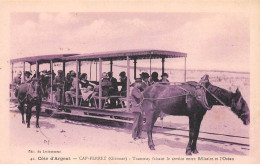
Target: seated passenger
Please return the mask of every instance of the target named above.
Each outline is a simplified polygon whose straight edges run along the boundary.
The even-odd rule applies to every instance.
[[[151,75],[150,82],[151,85],[157,82],[159,82],[158,75],[158,73],[157,72],[153,72]]]
[[[63,71],[62,70],[58,70],[58,76],[56,76],[53,82],[53,86],[56,90],[55,96],[56,102],[60,103],[64,100],[62,100],[63,98],[61,97],[63,97],[64,81]]]
[[[102,96],[108,96],[109,94],[109,89],[112,85],[112,84],[109,79],[106,72],[103,72],[102,75],[102,79],[101,83],[102,87]]]
[[[94,91],[94,87],[95,85],[91,83],[87,80],[87,75],[88,74],[84,73],[80,76],[79,81],[79,87],[81,91],[82,97],[84,101],[88,100]]]
[[[109,88],[109,96],[112,96],[117,94],[118,90],[117,79],[113,77],[113,73],[111,72],[109,72],[107,73],[109,81],[111,82],[111,86]],[[110,98],[110,103],[109,107],[112,108],[116,108],[116,104],[117,98]]]
[[[72,85],[73,78],[72,80],[71,73],[73,71],[69,71],[71,72],[67,73],[65,80],[65,91],[69,91]]]
[[[49,97],[51,94],[51,79],[54,80],[56,75],[53,70],[52,72],[50,71],[49,70],[46,74],[47,82],[46,89],[47,87],[47,94],[48,96],[47,97],[51,98]],[[56,87],[52,87],[52,90],[55,91],[56,91]],[[51,76],[52,74],[52,78]]]
[[[31,78],[32,74],[32,73],[28,71],[25,71],[25,75],[24,73],[25,77],[25,81],[24,82],[26,83],[31,82],[32,76]]]
[[[47,70],[43,70],[41,73],[41,77],[43,92],[43,98],[46,99],[47,98],[49,94],[49,89],[48,91],[49,85],[50,76],[48,74]]]
[[[124,96],[126,96],[127,86],[127,79],[126,74],[124,71],[119,74],[120,78],[120,83],[118,84],[122,86],[120,92],[119,90],[119,95]]]
[[[164,84],[169,85],[170,83],[168,79],[168,74],[166,73],[164,73],[161,75],[162,79],[161,78],[160,83]]]
[[[76,95],[76,88],[77,82],[76,73],[73,71],[72,70],[70,74],[72,81],[72,87],[71,85],[70,90],[65,92],[65,94],[66,104],[71,105],[72,105],[72,97]]]
[[[140,90],[143,91],[147,88],[146,87],[150,86],[149,77],[150,77],[148,73],[144,72],[143,71],[140,75],[142,80],[142,82]]]

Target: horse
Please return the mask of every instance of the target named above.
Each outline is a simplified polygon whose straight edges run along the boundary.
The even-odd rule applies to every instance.
[[[22,123],[25,124],[24,117],[25,108],[26,108],[26,118],[27,128],[30,128],[31,111],[33,106],[36,106],[36,128],[39,128],[39,117],[41,109],[42,98],[43,92],[41,80],[35,78],[30,81],[26,83],[21,84],[18,88],[18,92],[17,96],[19,104],[18,107],[22,115]],[[28,106],[26,107],[25,107],[25,103]]]
[[[206,113],[206,111],[211,109],[215,105],[223,105],[230,108],[243,122],[243,124],[248,125],[250,122],[250,111],[248,106],[246,102],[242,96],[238,88],[235,93],[226,90],[211,84],[208,79],[209,75],[205,75],[199,83],[192,81],[187,82],[176,85],[167,85],[155,84],[151,86],[144,90],[143,94],[143,98],[140,104],[142,107],[146,117],[146,121],[148,140],[148,145],[151,150],[155,150],[155,146],[153,142],[152,135],[152,131],[155,123],[161,111],[162,112],[169,115],[185,116],[189,116],[189,140],[188,144],[186,148],[186,155],[198,154],[197,145],[197,141],[199,133],[200,127],[203,117]]]

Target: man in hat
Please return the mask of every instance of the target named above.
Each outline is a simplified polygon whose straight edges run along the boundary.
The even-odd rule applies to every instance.
[[[149,77],[150,77],[148,73],[144,72],[143,71],[140,75],[142,80],[142,82],[140,90],[143,91],[147,88],[146,87],[150,86]]]
[[[140,90],[141,88],[142,83],[142,79],[140,78],[136,78],[134,85],[134,86],[131,93],[132,105],[131,110],[134,114],[134,121],[132,129],[132,138],[135,140],[139,138],[141,138],[142,129],[143,121],[143,111],[141,105],[143,97],[143,96]]]
[[[123,71],[119,74],[120,78],[120,82],[119,85],[123,86],[121,88],[120,93],[122,96],[126,96],[127,86],[127,79],[125,71]]]
[[[72,79],[72,85],[69,91],[66,91],[65,94],[66,103],[69,105],[72,105],[72,96],[74,96],[76,92],[77,79],[78,79],[76,76],[76,74],[73,70],[72,72],[71,70],[70,75]]]
[[[26,83],[30,82],[32,78],[31,79],[32,73],[28,71],[25,71],[25,83]]]
[[[20,71],[16,74],[18,75],[14,78],[13,83],[13,89],[15,93],[15,97],[17,97],[18,92],[18,88],[21,84],[21,78],[22,72]]]
[[[62,102],[62,98],[64,86],[64,79],[65,81],[64,77],[63,72],[62,70],[58,70],[58,76],[56,76],[53,82],[53,87],[57,89],[56,90],[55,98],[58,103]]]
[[[102,88],[102,96],[108,96],[109,94],[109,89],[112,85],[112,84],[109,79],[106,72],[103,72],[102,75],[102,82],[101,80]]]
[[[118,91],[117,79],[113,77],[113,73],[112,72],[108,72],[107,74],[108,78],[111,83],[111,87],[109,87],[109,96],[116,95],[116,94]],[[118,100],[114,98],[110,98],[110,106],[108,107],[113,108],[117,107],[116,106],[116,100]]]

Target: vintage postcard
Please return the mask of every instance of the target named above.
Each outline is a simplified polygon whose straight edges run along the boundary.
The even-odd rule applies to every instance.
[[[73,163],[86,164],[204,164],[218,164],[259,163],[259,94],[259,44],[260,30],[259,13],[260,1],[239,1],[86,1],[0,1],[1,31],[1,64],[0,68],[1,80],[1,116],[0,163],[23,164],[69,164]]]

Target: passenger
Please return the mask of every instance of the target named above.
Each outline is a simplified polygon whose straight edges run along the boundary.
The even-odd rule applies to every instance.
[[[72,97],[76,95],[76,90],[77,82],[76,73],[73,71],[71,71],[70,74],[72,81],[72,87],[71,85],[70,90],[65,92],[65,94],[66,104],[71,105],[72,105]]]
[[[108,72],[107,74],[108,78],[112,85],[110,88],[110,95],[114,95],[117,91],[118,93],[118,88],[117,79],[113,77],[113,72]]]
[[[158,73],[157,72],[153,72],[151,75],[150,82],[151,85],[157,82],[159,82],[158,75]]]
[[[149,77],[150,77],[148,73],[144,72],[143,71],[140,75],[142,80],[142,82],[140,90],[143,91],[147,88],[146,87],[150,86]]]
[[[112,96],[117,94],[118,92],[118,88],[117,79],[113,77],[113,73],[112,72],[108,72],[108,74],[107,72],[108,78],[111,83],[111,87],[109,87],[109,96]],[[116,104],[117,98],[110,98],[110,106],[108,107],[112,108],[116,108]]]
[[[159,81],[163,84],[169,85],[170,83],[168,79],[168,74],[166,73],[164,73],[160,76],[163,78]]]
[[[69,91],[72,85],[73,78],[72,80],[71,73],[73,71],[69,71],[71,72],[67,73],[65,80],[65,91]]]
[[[102,75],[102,83],[101,81],[102,87],[102,96],[108,96],[109,94],[109,89],[112,85],[112,84],[109,79],[106,72],[103,72]]]
[[[127,87],[127,79],[126,74],[123,70],[122,73],[121,71],[119,75],[120,77],[120,83],[119,81],[118,85],[122,86],[119,92],[116,93],[117,96],[121,96],[126,97]],[[123,101],[121,102],[118,98],[117,100],[117,105],[118,103],[117,107],[120,108],[125,107],[125,102]]]
[[[64,85],[64,80],[65,80],[63,75],[63,71],[62,70],[58,70],[58,76],[56,76],[53,82],[53,87],[56,88],[55,98],[56,102],[60,103],[63,102],[63,98],[61,97],[63,97]]]
[[[134,85],[134,89],[133,87],[131,94],[132,104],[131,112],[132,111],[134,115],[134,120],[132,130],[132,138],[135,140],[139,138],[141,138],[143,122],[143,111],[140,103],[141,103],[143,96],[140,89],[141,89],[142,83],[142,79],[140,78],[136,78]]]
[[[80,85],[79,86],[81,91],[82,97],[84,101],[88,101],[88,100],[94,91],[94,86],[97,86],[91,83],[87,80],[87,75],[88,74],[84,73],[80,76],[79,81]]]
[[[14,78],[13,83],[13,90],[15,94],[15,97],[17,97],[18,93],[18,88],[21,84],[21,78],[22,72],[20,71],[16,74],[18,75]]]
[[[32,76],[31,78],[32,74],[32,73],[28,71],[25,71],[25,75],[24,73],[25,77],[25,83],[31,82]]]
[[[51,72],[52,71],[48,71],[46,75],[47,81],[47,87],[46,85],[47,89],[48,98],[51,94],[51,76],[52,74],[52,80],[54,80],[56,75],[53,70],[51,74]],[[52,90],[55,91],[56,91],[56,87],[53,87]]]
[[[127,86],[127,79],[126,74],[124,71],[119,74],[120,78],[120,83],[118,83],[122,86],[120,91],[120,95],[122,96],[126,96]]]
[[[41,77],[43,92],[43,98],[45,101],[48,96],[50,94],[48,92],[50,91],[48,91],[50,76],[48,75],[48,71],[47,70],[43,70],[41,73]]]

